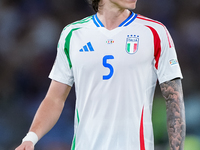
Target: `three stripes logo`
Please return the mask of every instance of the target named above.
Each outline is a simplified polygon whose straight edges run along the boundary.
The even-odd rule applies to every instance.
[[[84,46],[83,47],[83,48],[78,51],[82,52],[87,52],[94,51],[93,47],[92,46],[91,42],[89,42]]]

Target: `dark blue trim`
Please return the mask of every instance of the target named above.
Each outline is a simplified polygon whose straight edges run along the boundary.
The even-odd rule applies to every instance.
[[[104,26],[100,20],[99,19],[96,13],[95,16],[95,17],[97,21],[100,25],[101,27],[105,27]]]
[[[100,27],[98,23],[96,22],[95,15],[93,15],[93,20],[94,24],[98,27]]]
[[[124,25],[125,26],[127,26],[131,23],[137,18],[137,14],[135,14],[135,15],[129,22]]]
[[[118,26],[118,27],[127,26],[135,20],[137,16],[137,14],[135,14],[135,13],[131,11],[131,15]],[[94,24],[98,27],[104,27],[103,23],[100,21],[96,13],[94,16],[93,14],[93,20]]]
[[[123,26],[131,17],[133,17],[134,14],[131,10],[131,15],[118,26],[119,27]]]

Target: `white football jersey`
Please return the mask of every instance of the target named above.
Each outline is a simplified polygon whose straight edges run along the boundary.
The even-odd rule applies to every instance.
[[[154,144],[152,124],[151,120],[153,99],[154,92],[157,80],[161,83],[176,78],[182,78],[182,76],[172,39],[165,26],[159,22],[147,18],[136,14],[132,12],[132,14],[116,28],[112,30],[107,30],[98,18],[96,14],[71,24],[65,27],[61,35],[58,46],[58,50],[56,60],[49,77],[53,80],[72,86],[75,82],[76,97],[75,120],[75,126],[74,137],[72,145],[72,150],[154,150]]]

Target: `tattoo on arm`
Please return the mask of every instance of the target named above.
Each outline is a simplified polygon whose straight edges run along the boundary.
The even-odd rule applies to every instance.
[[[162,94],[166,101],[167,117],[167,124],[168,132],[170,147],[171,150],[183,150],[184,148],[184,143],[186,127],[185,122],[185,111],[183,97],[182,86],[181,81],[180,79],[176,79],[171,81],[165,82],[160,85]]]

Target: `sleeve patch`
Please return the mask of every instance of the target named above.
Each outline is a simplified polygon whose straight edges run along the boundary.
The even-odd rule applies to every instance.
[[[171,59],[169,62],[171,66],[178,65],[178,60],[176,59]]]

